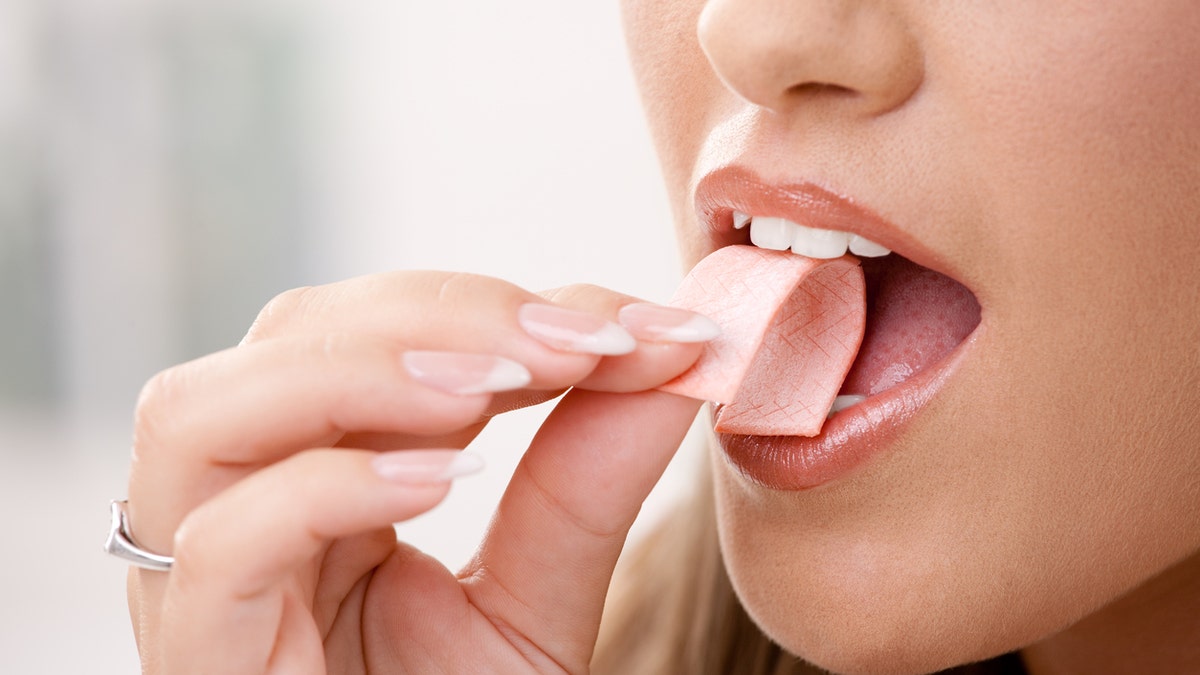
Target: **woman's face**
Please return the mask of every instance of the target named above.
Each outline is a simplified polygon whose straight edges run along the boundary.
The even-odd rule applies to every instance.
[[[727,222],[736,198],[718,189],[704,193],[698,215],[696,189],[706,176],[734,172],[744,190],[783,191],[817,185],[885,221],[860,232],[931,269],[897,277],[900,285],[925,277],[941,292],[963,285],[973,294],[946,325],[970,324],[928,364],[906,356],[945,335],[882,335],[875,373],[893,373],[859,385],[870,398],[828,423],[816,450],[866,459],[815,487],[787,490],[787,465],[747,472],[722,452],[715,459],[720,534],[730,576],[749,613],[772,638],[815,663],[842,672],[922,672],[995,655],[1048,638],[1192,554],[1200,547],[1200,128],[1200,5],[1192,0],[1141,2],[732,0],[624,0],[624,16],[633,63],[673,204],[675,223],[689,266],[721,245],[749,240]],[[763,198],[752,215],[805,217],[804,198]],[[898,319],[875,326],[880,332],[903,330]],[[754,475],[783,475],[768,486]]]

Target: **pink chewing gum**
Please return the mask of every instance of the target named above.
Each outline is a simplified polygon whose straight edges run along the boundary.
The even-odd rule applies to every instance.
[[[707,344],[705,352],[691,369],[658,389],[668,392],[724,404],[716,409],[715,430],[724,434],[817,436],[860,347],[865,325],[865,285],[862,270],[854,258],[816,260],[783,251],[772,251],[749,246],[727,246],[702,259],[685,278],[670,304],[706,315],[722,327],[723,334]]]

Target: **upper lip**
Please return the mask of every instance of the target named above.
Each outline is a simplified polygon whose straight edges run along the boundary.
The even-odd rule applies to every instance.
[[[733,229],[732,214],[736,210],[753,216],[781,217],[807,227],[842,231],[859,235],[888,248],[916,263],[957,279],[961,279],[948,264],[914,237],[854,200],[815,183],[801,180],[769,182],[743,164],[730,164],[711,171],[700,179],[694,191],[695,208],[701,227],[706,231],[712,251],[726,245],[746,242],[747,233]]]

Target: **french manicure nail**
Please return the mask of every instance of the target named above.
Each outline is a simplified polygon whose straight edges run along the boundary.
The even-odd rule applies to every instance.
[[[635,303],[622,307],[618,314],[618,320],[629,332],[639,339],[650,341],[688,343],[705,342],[721,335],[721,328],[709,318],[687,310],[648,303]]]
[[[371,465],[376,474],[390,482],[402,484],[419,484],[443,482],[479,472],[485,466],[481,457],[473,453],[457,450],[402,450],[382,453],[372,459]]]
[[[404,353],[401,358],[406,371],[418,382],[451,394],[468,395],[514,390],[527,386],[531,380],[531,374],[522,364],[494,355],[436,351],[413,350]]]
[[[633,352],[637,345],[635,338],[618,325],[591,314],[540,303],[529,303],[518,309],[518,322],[529,335],[555,349],[563,351],[601,355],[621,355]]]

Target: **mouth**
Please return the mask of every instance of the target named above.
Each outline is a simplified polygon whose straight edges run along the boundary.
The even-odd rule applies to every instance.
[[[768,185],[747,169],[732,166],[709,174],[697,186],[696,203],[701,225],[708,230],[710,252],[724,246],[745,244],[811,258],[830,259],[848,256],[861,262],[866,291],[866,321],[861,345],[833,403],[827,421],[816,436],[771,436],[715,431],[727,458],[744,477],[765,487],[784,490],[809,489],[836,479],[888,447],[909,421],[915,419],[947,381],[970,348],[981,323],[981,307],[974,293],[954,277],[954,269],[917,240],[850,200],[810,184]]]

